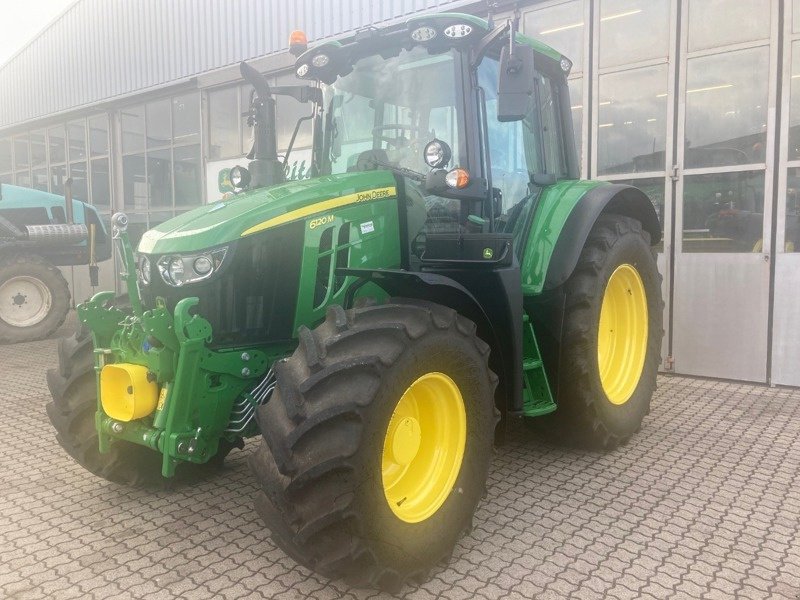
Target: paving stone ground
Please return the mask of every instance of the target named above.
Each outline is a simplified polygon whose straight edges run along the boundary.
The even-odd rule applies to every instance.
[[[652,410],[640,434],[624,448],[607,455],[548,446],[520,425],[513,426],[508,443],[496,451],[486,499],[477,512],[474,531],[459,544],[451,563],[421,587],[406,589],[402,597],[415,599],[450,598],[800,598],[800,391],[679,377],[661,377]],[[190,488],[154,493],[126,489],[90,476],[61,452],[43,409],[49,398],[43,373],[56,362],[55,340],[0,347],[0,597],[10,599],[67,598],[234,598],[319,599],[384,597],[374,591],[350,590],[340,582],[328,582],[294,563],[272,544],[251,506],[255,489],[245,463],[252,446],[232,453],[222,474]]]

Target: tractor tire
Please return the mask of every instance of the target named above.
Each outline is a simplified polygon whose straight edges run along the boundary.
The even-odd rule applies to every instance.
[[[65,451],[79,464],[94,475],[117,484],[143,488],[170,488],[176,483],[186,483],[203,478],[222,465],[224,458],[235,445],[221,440],[218,453],[206,464],[182,464],[177,468],[175,478],[166,479],[161,474],[162,455],[146,447],[120,440],[113,443],[108,453],[100,454],[94,420],[97,404],[97,392],[90,330],[81,324],[76,335],[59,340],[58,351],[59,367],[47,371],[47,381],[53,400],[46,405],[46,412],[57,433],[56,439]]]
[[[600,217],[592,229],[573,273],[565,285],[565,309],[558,375],[558,408],[554,413],[529,420],[537,430],[553,441],[594,450],[608,451],[628,442],[633,434],[639,431],[644,417],[649,412],[652,395],[655,389],[663,332],[663,303],[661,295],[661,280],[648,234],[637,220],[621,215],[607,214]]]
[[[59,269],[40,256],[29,254],[3,256],[0,268],[0,343],[14,343],[35,341],[48,337],[62,325],[70,308],[71,295],[67,283]]]
[[[475,335],[475,325],[449,308],[426,302],[394,299],[388,304],[345,310],[337,306],[329,308],[325,321],[313,331],[301,327],[298,348],[292,356],[276,365],[277,387],[269,402],[256,413],[263,437],[260,447],[250,458],[250,466],[260,486],[255,505],[271,532],[273,541],[297,562],[332,579],[342,578],[355,587],[374,587],[397,592],[407,580],[424,581],[430,568],[449,557],[462,534],[470,529],[474,512],[484,493],[498,413],[493,400],[498,378],[488,368],[489,347]]]

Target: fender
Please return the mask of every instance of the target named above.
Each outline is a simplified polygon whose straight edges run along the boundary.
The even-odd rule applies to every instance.
[[[511,267],[490,270],[478,269],[448,270],[446,275],[438,273],[382,269],[337,269],[337,274],[354,276],[359,278],[348,290],[344,307],[350,309],[356,290],[368,282],[379,285],[388,295],[429,301],[452,308],[476,324],[478,336],[490,346],[489,366],[500,378],[495,400],[497,406],[504,418],[508,411],[519,411],[522,407],[522,296],[519,284],[519,268],[515,259]]]
[[[590,232],[598,217],[604,213],[616,213],[639,220],[650,235],[652,246],[661,241],[661,227],[656,211],[647,195],[637,188],[627,185],[584,181],[559,183],[544,190],[528,234],[522,262],[522,288],[525,295],[535,295],[559,287],[571,276]]]

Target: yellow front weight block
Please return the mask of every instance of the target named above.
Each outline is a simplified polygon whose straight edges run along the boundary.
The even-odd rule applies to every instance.
[[[155,381],[148,381],[148,370],[145,366],[124,363],[106,365],[101,369],[100,380],[100,386],[101,402],[104,412],[110,417],[119,421],[126,422],[142,418],[151,414],[155,410],[158,399],[158,387]]]
[[[461,468],[466,443],[467,425],[465,405],[460,389],[450,377],[441,372],[430,372],[414,381],[404,392],[396,405],[385,435],[382,456],[382,481],[385,498],[395,515],[404,522],[417,523],[428,519],[442,506],[452,490]]]

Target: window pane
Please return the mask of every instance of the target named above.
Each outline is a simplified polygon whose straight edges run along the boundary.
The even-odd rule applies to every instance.
[[[628,179],[614,180],[613,183],[629,185],[644,191],[652,203],[658,216],[662,231],[664,227],[665,201],[665,187],[666,181],[664,177],[654,177],[656,178]],[[658,252],[663,251],[663,240],[655,247]]]
[[[4,138],[0,138],[0,172],[10,172],[12,169],[12,142],[10,137],[6,137]]]
[[[29,171],[25,170],[26,171],[20,171],[15,174],[15,184],[19,186],[26,187],[31,187],[31,179]]]
[[[40,168],[38,169],[33,169],[31,175],[32,182],[31,183],[31,187],[38,190],[44,191],[48,191],[48,176],[46,168]]]
[[[162,147],[169,144],[171,139],[170,106],[170,99],[166,99],[146,104],[146,116],[147,148]]]
[[[762,47],[692,59],[688,61],[686,108],[686,146],[685,167],[696,167],[758,163],[764,162],[766,141],[769,47]]]
[[[172,208],[172,169],[171,152],[169,148],[156,150],[147,153],[147,177],[149,186],[150,208]]]
[[[213,160],[234,157],[240,155],[239,134],[240,110],[238,102],[238,89],[234,87],[210,92],[208,96],[209,116],[209,158]]]
[[[109,162],[109,158],[100,158],[91,160],[91,201],[93,205],[100,207],[110,207],[110,185]]]
[[[63,195],[64,191],[64,187],[67,177],[67,170],[66,165],[60,165],[52,166],[51,164],[50,171],[50,192],[56,194]]]
[[[143,106],[123,108],[120,112],[120,116],[122,132],[122,147],[123,153],[129,153],[142,152],[144,149],[144,110]]]
[[[174,144],[180,144],[195,143],[199,142],[200,122],[200,100],[199,93],[191,93],[186,95],[173,98],[172,103],[173,130]]]
[[[785,252],[800,252],[800,168],[793,168],[788,170],[787,184],[785,238]]]
[[[146,213],[147,209],[147,188],[145,164],[145,158],[143,154],[137,154],[123,157],[123,166],[124,210],[129,213],[136,212]]]
[[[14,136],[14,139],[15,169],[27,169],[30,163],[29,156],[29,152],[28,135]]]
[[[89,118],[89,139],[91,155],[95,156],[108,154],[108,117],[105,115]]]
[[[7,174],[0,175],[0,184],[8,184],[12,185],[14,181],[13,175],[11,173],[7,173]]]
[[[600,7],[600,42],[599,57],[600,67],[608,67],[668,56],[669,32],[669,0],[602,0]]]
[[[298,120],[311,114],[311,103],[304,104],[288,96],[281,96],[278,101],[277,110],[277,143],[279,152],[283,152],[287,149]],[[302,123],[295,142],[294,149],[299,150],[311,148],[311,121],[307,120]],[[277,85],[294,85],[298,82],[296,76],[292,75],[278,78]]]
[[[574,139],[576,152],[581,172],[584,173],[582,161],[582,135],[584,108],[582,99],[583,93],[583,83],[582,78],[568,80],[568,84],[570,97],[571,113],[573,124]]]
[[[68,131],[69,149],[69,161],[82,160],[86,158],[86,126],[84,120],[70,122],[67,127]]]
[[[31,152],[31,167],[42,167],[46,166],[47,158],[45,132],[45,130],[39,130],[30,132]]]
[[[688,35],[689,51],[711,48],[725,45],[768,38],[770,34],[770,2],[765,0],[691,0],[689,7],[689,28]]]
[[[686,176],[684,185],[683,212],[683,252],[754,252],[758,248],[762,238],[764,191],[764,171],[750,172],[723,173]]]
[[[583,67],[583,37],[584,33],[583,0],[575,0],[564,4],[530,11],[525,14],[523,20],[523,29],[526,34],[540,40],[568,57],[573,63],[572,73],[582,71]]]
[[[48,130],[49,144],[49,159],[50,163],[61,163],[66,162],[66,130],[64,125],[52,127]]]
[[[792,45],[790,96],[789,135],[789,159],[792,160],[800,159],[800,41],[796,41]]]
[[[560,101],[557,89],[550,78],[539,75],[537,79],[539,83],[538,88],[541,125],[542,129],[546,172],[560,177],[566,174],[566,169],[562,139],[561,124]]]
[[[201,188],[202,176],[202,170],[199,145],[177,147],[174,150],[175,206],[194,206],[202,204],[202,192]]]
[[[792,30],[795,32],[800,32],[800,0],[793,0],[793,25]]]
[[[73,181],[72,188],[72,193],[74,198],[88,203],[89,199],[88,190],[87,164],[84,160],[83,162],[73,163],[70,166],[70,177]]]
[[[658,171],[665,169],[666,124],[668,67],[667,64],[600,76],[599,91],[599,106],[597,162],[599,174]]]

